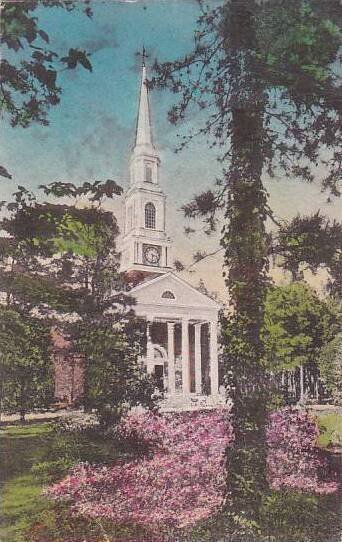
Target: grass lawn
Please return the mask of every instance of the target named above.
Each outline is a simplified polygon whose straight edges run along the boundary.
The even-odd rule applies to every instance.
[[[331,445],[337,444],[342,445],[342,414],[332,413],[327,414],[322,414],[318,416],[318,422],[320,430],[320,436],[318,442],[319,446],[323,447],[327,447]]]
[[[8,426],[0,429],[0,455],[1,459],[0,480],[1,502],[0,535],[0,542],[29,542],[25,536],[25,530],[32,520],[42,512],[48,512],[51,505],[42,494],[42,487],[54,479],[62,477],[70,466],[79,461],[100,462],[109,462],[117,458],[120,453],[111,442],[106,442],[99,438],[77,438],[56,436],[53,430],[53,423],[38,423]],[[42,465],[37,469],[36,464]]]
[[[41,513],[48,515],[52,505],[41,495],[42,487],[50,481],[64,475],[70,465],[78,461],[101,462],[110,462],[122,454],[110,440],[105,441],[98,437],[91,438],[85,437],[80,438],[56,436],[53,430],[53,423],[45,423],[41,422],[22,425],[8,426],[0,430],[0,443],[1,465],[0,478],[1,500],[0,542],[30,542],[25,533],[28,525]],[[319,446],[326,446],[330,443],[337,443],[342,441],[342,414],[320,414],[318,418],[321,434],[319,441]],[[31,468],[38,463],[42,464],[42,468]],[[51,542],[52,538],[48,540],[43,538],[43,542]],[[53,538],[58,542],[64,541]]]
[[[0,430],[0,445],[1,463],[0,480],[2,509],[0,527],[0,540],[4,542],[25,542],[21,535],[28,523],[28,518],[37,513],[45,507],[45,500],[41,495],[43,480],[33,474],[31,468],[35,462],[42,461],[49,451],[52,439],[52,428],[50,424],[42,423],[22,426],[12,426]]]

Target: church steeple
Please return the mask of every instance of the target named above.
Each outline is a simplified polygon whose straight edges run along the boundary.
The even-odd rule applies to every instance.
[[[153,138],[153,130],[151,118],[151,113],[149,99],[149,93],[147,83],[147,73],[145,61],[146,56],[144,48],[142,58],[143,56],[140,90],[138,112],[136,126],[135,142],[131,158],[131,185],[146,186],[145,183],[153,184],[157,190],[159,181],[158,174],[160,160],[155,148]]]
[[[130,162],[130,187],[125,195],[125,232],[122,249],[122,270],[129,273],[138,272],[147,275],[154,275],[168,272],[170,257],[169,251],[171,242],[166,233],[166,198],[159,184],[159,172],[160,160],[154,145],[145,60],[145,53],[143,49],[143,58],[140,90],[135,139]]]

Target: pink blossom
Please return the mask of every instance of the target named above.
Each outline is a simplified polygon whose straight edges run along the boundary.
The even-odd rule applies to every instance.
[[[269,480],[274,489],[290,488],[298,490],[313,492],[319,494],[327,494],[335,492],[337,488],[336,482],[323,479],[327,465],[320,454],[319,449],[315,446],[319,433],[316,421],[303,411],[287,408],[271,413],[267,431],[268,456],[267,460]]]
[[[109,466],[78,464],[65,479],[50,487],[47,492],[51,498],[69,500],[74,512],[95,518],[105,517],[121,525],[133,524],[147,527],[151,533],[151,540],[163,540],[162,529],[173,529],[188,528],[216,513],[222,504],[226,481],[224,458],[225,448],[234,442],[232,427],[228,420],[226,410],[221,409],[216,411],[160,415],[150,413],[132,414],[123,419],[118,428],[117,435],[129,441],[151,446],[155,452],[151,457],[143,457],[127,462],[119,461]],[[316,424],[305,412],[286,408],[271,414],[267,431],[268,451],[268,472],[271,485],[275,490],[285,487],[319,493],[331,493],[337,489],[336,483],[320,479],[324,464],[315,447],[318,431]]]

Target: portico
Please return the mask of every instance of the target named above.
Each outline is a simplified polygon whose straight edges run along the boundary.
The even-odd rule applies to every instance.
[[[160,388],[169,402],[178,401],[190,401],[191,397],[209,396],[213,398],[219,396],[218,348],[217,341],[217,324],[219,305],[214,301],[201,293],[172,272],[145,281],[134,288],[130,293],[136,298],[135,313],[146,321],[147,344],[145,361],[148,372],[156,376]]]

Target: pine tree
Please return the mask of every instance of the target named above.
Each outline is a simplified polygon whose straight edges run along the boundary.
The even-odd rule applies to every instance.
[[[180,101],[169,111],[169,120],[173,123],[180,121],[197,105],[205,120],[198,134],[207,135],[212,146],[221,149],[220,158],[223,164],[223,174],[213,189],[197,196],[183,208],[187,217],[201,217],[206,223],[208,233],[216,228],[216,211],[223,210],[225,219],[221,240],[224,251],[226,282],[235,314],[228,319],[224,333],[227,384],[234,401],[233,422],[236,437],[234,447],[228,451],[227,510],[234,536],[253,536],[260,531],[260,507],[267,487],[266,468],[265,429],[269,388],[264,362],[264,347],[262,337],[265,300],[268,282],[268,239],[265,228],[267,216],[273,217],[263,183],[263,175],[267,172],[271,177],[278,173],[311,182],[316,178],[317,165],[323,162],[326,174],[321,180],[323,188],[338,196],[341,166],[339,114],[341,110],[336,65],[340,43],[340,20],[339,3],[335,1],[295,0],[287,1],[228,0],[221,5],[207,8],[200,2],[201,13],[195,35],[194,50],[180,60],[155,64],[156,76],[150,83],[180,95]],[[196,135],[192,133],[182,139],[180,150]]]

